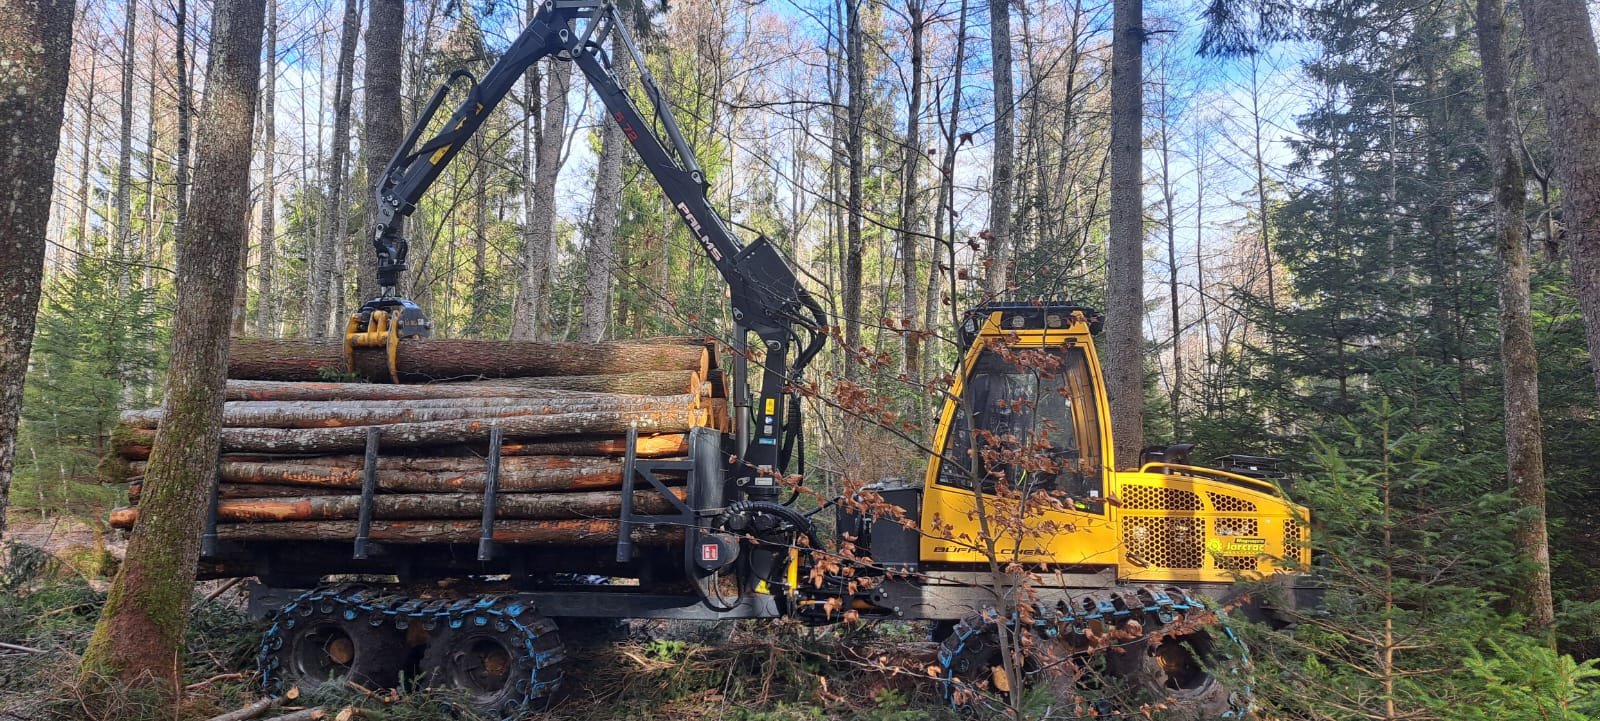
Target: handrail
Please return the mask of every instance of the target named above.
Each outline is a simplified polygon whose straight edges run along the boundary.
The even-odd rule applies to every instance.
[[[1263,480],[1212,468],[1160,462],[1150,462],[1141,467],[1139,472],[1164,473],[1176,472],[1181,475],[1190,475],[1200,477],[1210,477],[1259,490],[1273,496],[1286,499],[1278,485]]]

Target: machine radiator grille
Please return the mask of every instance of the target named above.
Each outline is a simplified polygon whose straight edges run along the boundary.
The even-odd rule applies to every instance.
[[[1191,491],[1165,487],[1135,485],[1129,485],[1122,488],[1122,507],[1127,509],[1177,511],[1203,511],[1197,494]]]
[[[1295,519],[1291,518],[1284,521],[1284,534],[1285,542],[1284,555],[1287,559],[1304,560],[1303,555],[1307,545],[1303,526]]]
[[[1214,509],[1219,512],[1254,512],[1258,509],[1253,502],[1235,497],[1207,491],[1207,495]]]
[[[1241,536],[1254,537],[1259,535],[1259,522],[1255,519],[1233,518],[1220,518],[1213,521],[1214,535],[1221,537],[1234,537]],[[1258,561],[1256,554],[1248,555],[1218,555],[1213,559],[1217,569],[1231,571],[1255,571]]]
[[[1204,557],[1204,520],[1195,518],[1134,516],[1123,518],[1123,540],[1129,554],[1134,559],[1152,567],[1182,569],[1201,569]]]

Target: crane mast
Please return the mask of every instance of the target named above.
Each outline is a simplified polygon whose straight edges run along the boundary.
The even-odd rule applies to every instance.
[[[775,247],[763,236],[742,244],[707,198],[708,181],[612,3],[592,0],[547,0],[501,57],[479,80],[458,69],[438,88],[393,157],[375,189],[377,275],[380,296],[364,304],[348,325],[346,346],[387,344],[392,349],[399,338],[428,335],[428,324],[419,307],[397,293],[408,250],[402,226],[419,201],[517,81],[537,62],[547,57],[576,64],[660,187],[696,242],[728,284],[734,328],[731,341],[737,457],[731,475],[749,499],[770,501],[778,496],[777,477],[784,472],[801,432],[797,397],[791,397],[801,372],[826,341],[826,316]],[[633,63],[652,115],[648,119],[615,77],[615,62]],[[436,135],[417,144],[452,88],[465,83],[466,95]],[[762,377],[754,399],[749,392],[748,364],[757,353],[750,348],[750,335],[757,337]],[[613,57],[604,46],[610,38],[621,57]]]

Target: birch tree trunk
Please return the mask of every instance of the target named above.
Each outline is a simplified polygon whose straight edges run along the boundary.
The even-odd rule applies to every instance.
[[[199,189],[190,218],[192,226],[179,253],[172,351],[164,404],[165,422],[156,437],[140,503],[148,518],[134,533],[80,667],[80,683],[91,690],[114,680],[145,687],[155,694],[169,698],[180,687],[180,666],[155,660],[177,658],[183,640],[196,565],[207,487],[218,456],[230,310],[243,238],[248,228],[249,176],[254,118],[259,87],[265,0],[217,0],[214,8],[212,43],[208,58],[195,183]]]
[[[1111,216],[1107,276],[1107,377],[1117,469],[1137,466],[1143,442],[1143,215],[1142,188],[1142,46],[1145,34],[1142,24],[1142,0],[1114,0],[1110,165]]]
[[[993,86],[995,123],[989,210],[989,236],[985,260],[988,265],[984,273],[986,298],[995,299],[1005,293],[1009,281],[1008,268],[1012,229],[1012,201],[1014,178],[1014,99],[1009,0],[988,0],[991,25],[990,47],[993,66]]]
[[[0,305],[0,538],[4,535],[7,500],[14,461],[15,440],[40,291],[55,166],[68,79],[75,0],[0,0],[0,15],[8,19],[0,29],[0,135],[9,139],[0,153],[0,257],[6,260],[0,264]]]
[[[382,175],[403,138],[405,130],[401,111],[402,71],[402,39],[405,16],[404,0],[369,0],[368,28],[365,41],[364,112],[367,176],[372,187],[361,189],[369,194],[382,182]],[[363,300],[375,297],[379,293],[374,273],[378,263],[372,241],[376,236],[376,202],[368,202],[368,214],[364,235],[357,241],[357,296]]]
[[[1533,574],[1513,591],[1532,633],[1553,641],[1554,616],[1546,517],[1546,499],[1542,451],[1542,422],[1539,404],[1538,359],[1532,332],[1529,266],[1525,220],[1525,180],[1519,154],[1505,44],[1505,10],[1502,0],[1477,0],[1476,25],[1485,92],[1486,140],[1495,176],[1496,221],[1498,240],[1501,351],[1508,481],[1515,498],[1523,507],[1523,522],[1517,530],[1516,545],[1525,555]]]

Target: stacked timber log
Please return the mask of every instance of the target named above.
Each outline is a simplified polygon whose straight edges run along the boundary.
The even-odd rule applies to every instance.
[[[636,454],[642,458],[682,458],[688,451],[688,431],[699,426],[730,430],[726,389],[711,346],[701,339],[675,337],[599,344],[408,339],[401,344],[394,369],[380,350],[360,350],[348,367],[341,340],[235,339],[229,363],[216,491],[217,538],[225,541],[352,541],[357,534],[370,430],[378,429],[378,453],[373,465],[376,488],[370,504],[369,539],[402,543],[477,542],[481,531],[492,427],[501,433],[496,478],[494,539],[498,542],[591,545],[616,542],[627,432],[637,429]],[[138,520],[143,475],[163,416],[160,409],[125,411],[111,437],[118,464],[108,464],[110,480],[128,480],[133,505],[113,511],[112,526],[130,529]],[[654,489],[636,493],[633,504],[638,513],[668,513],[671,503]],[[640,528],[634,538],[642,542],[667,540],[671,532]]]

